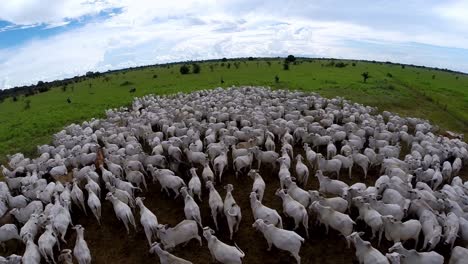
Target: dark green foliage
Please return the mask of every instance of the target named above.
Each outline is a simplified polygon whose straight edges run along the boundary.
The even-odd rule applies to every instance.
[[[159,75],[155,74],[153,75],[153,79],[155,79],[159,77],[157,76]]]
[[[277,75],[275,75],[275,83],[279,83],[279,76]]]
[[[223,63],[221,63],[220,66],[223,67],[226,65]]]
[[[401,65],[401,68],[404,69],[405,69],[405,65]]]
[[[179,71],[181,71],[179,72],[183,75],[191,73],[190,72],[190,68],[186,65],[185,64],[181,66]]]
[[[352,66],[355,67],[356,65],[355,61],[354,63],[353,61]]]
[[[18,102],[16,101],[18,100],[16,95],[12,97],[12,101],[14,102]]]
[[[339,68],[343,68],[347,66],[348,64],[343,63],[345,62],[337,62],[339,63],[335,63],[335,67]]]
[[[193,67],[192,72],[195,74],[199,74],[201,70],[201,69],[200,65],[195,63],[195,64],[192,65],[192,69]]]
[[[65,92],[66,92],[67,88],[67,85],[63,85],[61,88],[62,91]]]
[[[256,58],[253,57],[248,57],[248,61],[252,61]]]
[[[225,82],[223,78],[224,77],[221,77],[220,82],[222,84],[226,83]]]
[[[394,77],[393,76],[391,73],[387,73],[386,76],[390,78]]]
[[[272,62],[268,61],[266,62],[269,67],[271,67],[271,63]]]
[[[288,55],[285,60],[286,63],[293,62],[297,61],[296,60],[296,58],[292,55]]]
[[[229,62],[227,65],[227,69],[230,69],[231,65]]]
[[[223,62],[227,62],[227,60],[224,56],[224,59],[223,57],[221,61]]]
[[[214,67],[211,63],[209,66],[211,72],[215,71],[214,70]]]
[[[289,63],[284,63],[283,66],[283,70],[289,70]]]
[[[434,80],[436,76],[434,75],[432,75],[432,79]]]
[[[363,78],[364,84],[367,80],[367,79],[371,77],[368,72],[363,72],[361,75]]]

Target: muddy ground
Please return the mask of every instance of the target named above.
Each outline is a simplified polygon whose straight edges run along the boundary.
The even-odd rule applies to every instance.
[[[157,256],[149,253],[149,247],[142,227],[139,223],[139,212],[135,213],[138,229],[136,233],[132,231],[128,236],[122,223],[117,220],[110,202],[103,200],[102,218],[102,226],[98,225],[94,217],[82,214],[77,208],[73,206],[73,224],[80,224],[85,227],[85,238],[91,251],[93,263],[117,263],[121,264],[140,263],[159,263]],[[242,209],[242,220],[239,232],[235,233],[233,241],[229,241],[229,233],[225,218],[220,220],[220,231],[215,233],[219,239],[231,245],[235,242],[246,254],[243,263],[295,263],[293,258],[289,254],[274,248],[268,253],[267,244],[262,234],[252,229],[253,218],[250,207],[249,198],[252,184],[252,180],[246,176],[236,179],[233,172],[230,168],[223,177],[222,182],[217,184],[216,188],[224,200],[225,193],[223,186],[229,183],[234,185],[233,195]],[[313,226],[314,216],[310,215],[310,238],[306,240],[301,249],[300,254],[303,263],[320,263],[324,264],[357,263],[354,248],[347,248],[345,239],[335,231],[330,228],[330,233],[326,236],[324,227]],[[145,205],[157,215],[159,223],[166,224],[173,226],[184,219],[184,202],[179,197],[176,201],[160,192],[160,185],[149,182],[149,191],[138,195],[146,197]],[[280,198],[274,195],[275,191],[279,186],[277,171],[265,166],[259,170],[267,185],[264,197],[263,204],[276,209],[281,214],[282,203]],[[201,248],[197,241],[193,240],[185,247],[179,246],[171,253],[195,263],[212,263],[205,239]],[[368,178],[364,179],[362,171],[356,167],[353,171],[353,179],[350,181],[343,170],[340,179],[350,184],[360,181],[369,184],[373,184],[378,174],[377,168],[370,170]],[[203,201],[200,205],[203,225],[208,225],[214,228],[208,203],[208,193],[204,188]],[[7,253],[23,253],[24,247],[9,241]],[[61,247],[74,249],[75,233],[70,229],[67,235],[68,244]],[[311,172],[307,189],[318,189],[318,181]],[[369,240],[370,230],[360,221],[356,230],[367,232],[363,239]],[[284,228],[291,230],[294,225],[292,221],[282,215],[284,223]],[[385,253],[391,244],[383,238],[380,250]],[[444,255],[448,264],[449,249],[440,247],[436,250]],[[468,180],[468,168],[461,172],[464,180]],[[302,228],[297,231],[301,236],[305,237],[305,233]],[[410,240],[405,247],[413,247],[414,243]],[[353,220],[357,216],[357,212],[353,210],[352,214]],[[372,243],[375,248],[377,244],[376,238]],[[303,153],[301,149],[295,149],[299,153]],[[188,181],[187,175],[181,175]],[[201,175],[201,167],[198,174]],[[106,197],[103,191],[102,197]]]

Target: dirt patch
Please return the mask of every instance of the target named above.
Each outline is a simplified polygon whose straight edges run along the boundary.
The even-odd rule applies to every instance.
[[[91,251],[93,263],[140,264],[159,263],[157,256],[149,254],[149,247],[143,229],[139,223],[139,212],[135,213],[138,230],[135,234],[133,230],[128,237],[122,223],[117,220],[110,202],[103,200],[102,218],[102,226],[99,226],[92,215],[85,216],[77,207],[73,206],[73,224],[80,224],[85,227],[85,238]],[[231,245],[235,242],[246,254],[243,263],[294,263],[294,259],[287,253],[274,248],[268,253],[267,244],[262,234],[252,229],[253,218],[250,207],[249,198],[252,184],[252,180],[245,175],[236,179],[233,171],[229,169],[223,178],[222,183],[215,186],[218,191],[224,199],[225,192],[223,186],[229,183],[234,185],[233,195],[242,208],[242,220],[239,232],[235,233],[233,241],[229,241],[229,233],[225,218],[220,219],[220,231],[215,234],[221,240]],[[345,239],[335,231],[330,228],[330,233],[326,236],[324,227],[313,226],[314,219],[311,215],[310,228],[310,238],[305,241],[300,253],[303,264],[312,263],[334,264],[357,263],[354,248],[347,248]],[[160,185],[150,183],[148,192],[138,195],[146,197],[145,205],[156,214],[160,223],[173,226],[184,219],[184,204],[182,199],[173,200],[160,192]],[[196,263],[211,263],[211,257],[205,239],[201,248],[197,241],[193,240],[185,247],[178,246],[172,253],[178,256]],[[260,171],[267,185],[263,203],[268,206],[276,209],[281,215],[281,199],[274,195],[275,190],[280,187],[276,172],[265,166]],[[361,169],[356,167],[353,171],[353,179],[349,179],[343,169],[340,179],[350,184],[357,182],[363,182],[367,184],[373,184],[377,177],[378,169],[370,169],[368,178],[364,179]],[[208,194],[204,188],[203,201],[200,205],[203,225],[214,227],[208,204]],[[24,246],[11,240],[7,245],[8,250],[4,255],[13,253],[20,254],[24,253]],[[76,236],[74,230],[69,229],[66,239],[69,242],[61,247],[73,249]],[[318,180],[311,174],[308,185],[306,189],[318,189],[319,185]],[[367,232],[363,239],[369,240],[370,230],[360,221],[356,229]],[[292,221],[282,215],[285,229],[291,230],[294,225]],[[386,253],[391,244],[383,238],[382,245],[378,248],[381,252]],[[436,250],[445,256],[447,264],[449,256],[449,248],[440,247]],[[460,174],[463,180],[468,180],[468,170],[466,167]],[[297,232],[305,238],[305,231],[301,228]],[[414,242],[407,242],[406,247],[410,248],[414,247]],[[301,149],[295,149],[295,155],[299,153],[304,154]],[[353,210],[352,214],[353,220],[357,216],[357,212]],[[374,239],[371,244],[376,247],[378,240]],[[188,180],[187,174],[181,176]],[[201,167],[198,172],[201,176]],[[104,191],[102,197],[106,197]]]

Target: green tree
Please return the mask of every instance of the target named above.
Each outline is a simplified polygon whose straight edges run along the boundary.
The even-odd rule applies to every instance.
[[[296,60],[296,58],[292,55],[288,55],[285,60],[285,62],[289,63],[290,62],[295,62]]]
[[[191,73],[190,72],[190,68],[186,65],[185,64],[181,66],[180,69],[180,73],[184,75],[187,74]]]
[[[199,74],[201,70],[201,69],[200,65],[195,63],[195,64],[192,65],[193,69],[192,72],[195,74]]]
[[[364,83],[366,83],[367,79],[371,77],[368,72],[363,72],[361,75],[363,78]]]

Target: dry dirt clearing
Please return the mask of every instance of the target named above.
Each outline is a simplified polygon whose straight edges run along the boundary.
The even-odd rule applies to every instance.
[[[74,206],[73,219],[74,223],[79,223],[85,227],[85,238],[90,248],[94,263],[104,264],[111,263],[127,264],[134,263],[159,263],[157,256],[149,253],[149,249],[143,229],[139,223],[139,213],[135,213],[138,229],[136,234],[133,230],[128,237],[124,227],[115,217],[111,203],[103,200],[102,214],[103,214],[102,226],[98,226],[93,216],[86,217]],[[235,233],[233,242],[229,240],[229,233],[225,218],[221,220],[220,231],[215,234],[221,240],[232,245],[234,241],[246,253],[243,263],[295,263],[293,258],[288,254],[273,247],[272,251],[267,252],[267,244],[262,234],[252,228],[253,219],[250,207],[249,198],[253,181],[245,175],[236,180],[233,170],[229,169],[223,178],[222,183],[215,186],[224,200],[225,193],[223,186],[229,183],[234,185],[233,195],[242,208],[242,220],[239,232]],[[310,230],[310,237],[301,248],[300,255],[303,263],[320,263],[324,264],[351,263],[357,263],[354,248],[347,248],[345,239],[335,231],[330,228],[330,233],[326,236],[324,227],[314,226],[315,217],[311,215]],[[145,205],[157,215],[159,223],[175,225],[184,219],[184,202],[180,197],[176,201],[160,192],[160,184],[150,184],[148,192],[138,195],[146,197]],[[197,241],[193,240],[185,247],[179,246],[171,253],[175,255],[199,264],[212,262],[210,254],[205,239],[201,248]],[[281,214],[281,199],[274,194],[279,185],[277,170],[265,167],[260,172],[266,183],[266,189],[263,203],[277,210]],[[340,178],[349,184],[361,181],[367,184],[373,184],[377,177],[378,169],[371,169],[369,177],[365,180],[359,168],[354,168],[353,173],[353,179],[349,180],[344,170]],[[203,201],[200,206],[204,226],[208,225],[214,228],[208,204],[208,193],[204,189]],[[70,229],[67,236],[68,245],[63,247],[73,248],[76,233]],[[370,230],[360,221],[356,229],[367,233],[362,237],[368,241]],[[311,175],[307,189],[318,189],[318,180]],[[378,249],[385,253],[391,244],[383,238],[382,245]],[[294,222],[282,215],[285,224],[285,228],[291,230]],[[438,246],[437,251],[443,254],[448,264],[448,249]],[[468,180],[468,170],[466,167],[461,173],[463,180]],[[305,238],[304,229],[299,229],[298,233]],[[408,248],[414,247],[411,241],[404,245]],[[302,149],[296,148],[294,152],[303,154]],[[377,239],[371,241],[373,246],[377,246]],[[352,211],[353,220],[357,215],[357,211]],[[181,175],[187,180],[188,175]],[[199,168],[198,174],[201,175],[201,168]]]

